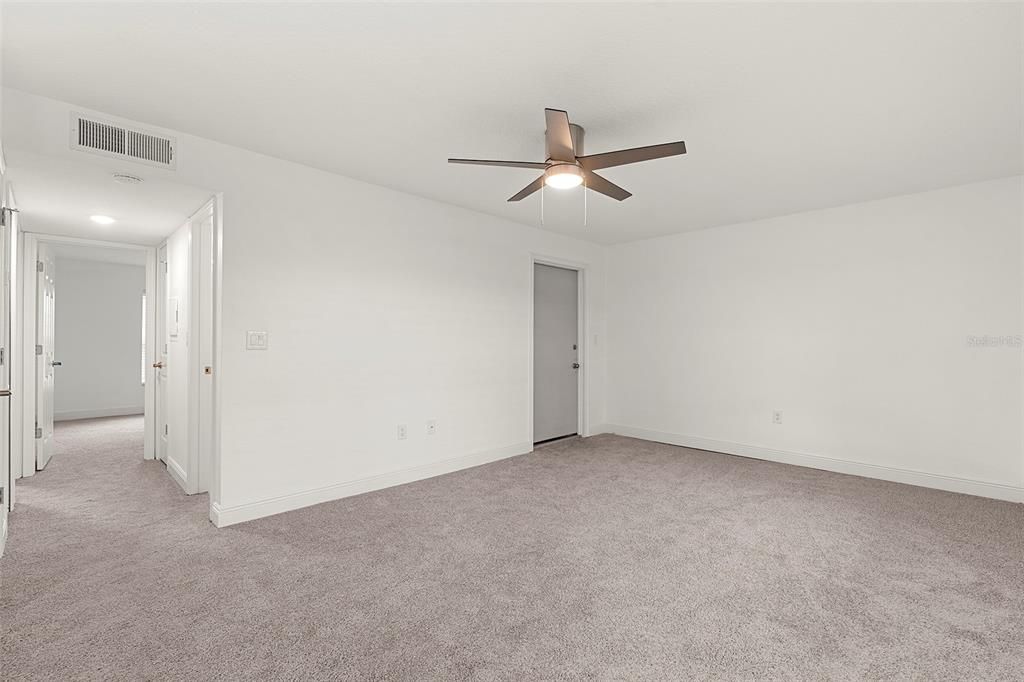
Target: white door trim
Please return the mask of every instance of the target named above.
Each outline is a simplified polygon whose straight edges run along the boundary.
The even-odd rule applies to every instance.
[[[2,339],[6,354],[4,372],[4,380],[10,395],[5,399],[0,399],[0,409],[6,410],[6,427],[1,435],[6,439],[6,451],[1,454],[7,459],[0,468],[4,476],[2,483],[5,495],[0,513],[0,556],[2,556],[7,534],[8,511],[12,509],[15,501],[15,479],[21,476],[21,423],[19,413],[18,393],[21,389],[21,379],[18,373],[19,358],[19,326],[17,298],[18,255],[21,249],[17,204],[12,185],[6,181],[6,161],[0,144],[0,206],[12,210],[4,217],[10,220],[0,237],[4,242],[3,254],[4,262],[0,267],[0,272],[4,272],[7,281],[0,282],[8,312],[6,323],[6,338]]]
[[[219,369],[222,355],[220,324],[222,309],[221,283],[222,279],[222,258],[223,194],[217,193],[189,217],[183,226],[187,226],[189,235],[187,284],[189,301],[184,310],[188,320],[188,342],[186,351],[187,439],[185,459],[178,464],[169,456],[166,461],[168,472],[187,494],[209,492],[211,521],[215,518],[214,506],[220,501],[220,446],[221,382]],[[157,315],[166,315],[166,297],[157,296],[153,307]],[[202,232],[203,218],[211,214],[210,232]],[[154,259],[158,259],[157,250],[168,245],[166,240],[154,250]],[[206,366],[211,368],[210,375],[205,372]]]
[[[35,430],[36,382],[34,349],[36,342],[36,297],[37,281],[35,263],[38,257],[38,244],[37,235],[25,232],[23,236],[23,248],[19,254],[18,272],[19,286],[21,294],[19,304],[22,337],[20,347],[19,367],[15,369],[22,378],[20,394],[17,398],[22,407],[20,411],[22,421],[20,428],[22,433],[20,458],[21,462],[21,477],[28,477],[35,474]]]
[[[216,293],[220,289],[215,286],[217,229],[219,202],[214,196],[190,217],[190,265],[189,328],[192,342],[189,348],[189,420],[193,426],[190,430],[190,473],[193,492],[207,492],[211,489],[214,465],[213,428],[216,410],[213,387],[215,373],[205,375],[205,368],[214,366],[214,345],[216,341]],[[211,230],[207,235],[202,232],[203,217],[211,217]]]
[[[528,318],[528,355],[529,359],[527,409],[528,428],[527,441],[534,443],[534,281],[535,265],[547,265],[576,271],[578,298],[577,305],[579,349],[578,354],[580,369],[578,376],[578,433],[583,436],[591,436],[588,409],[589,403],[588,388],[591,384],[591,376],[588,316],[586,307],[588,272],[589,264],[531,252],[529,263],[529,304],[530,314]]]
[[[213,257],[212,290],[212,350],[213,372],[211,386],[211,414],[210,453],[211,457],[209,499],[209,519],[216,524],[216,512],[221,500],[221,405],[222,385],[221,380],[222,354],[222,321],[223,223],[224,207],[223,192],[214,195],[215,209],[212,240]]]

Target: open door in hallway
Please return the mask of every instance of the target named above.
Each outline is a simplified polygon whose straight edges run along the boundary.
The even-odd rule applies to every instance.
[[[207,492],[212,482],[214,412],[212,404],[212,385],[214,357],[213,290],[213,238],[216,217],[215,202],[210,201],[173,233],[157,251],[158,270],[157,283],[158,356],[156,378],[156,429],[157,457],[164,461],[172,478],[189,494]]]
[[[156,360],[152,365],[155,370],[154,374],[155,386],[154,410],[156,417],[154,421],[155,435],[155,455],[157,459],[166,463],[169,431],[167,420],[167,382],[168,378],[167,363],[168,342],[167,333],[167,307],[166,303],[168,270],[166,243],[157,250],[156,298],[155,302],[157,313],[155,317],[156,331]]]
[[[53,454],[54,408],[54,387],[55,381],[54,370],[58,363],[54,360],[55,320],[55,259],[48,245],[40,244],[38,249],[37,272],[36,358],[37,387],[36,400],[36,469],[41,470],[46,466]]]
[[[14,251],[14,235],[17,229],[16,221],[17,213],[10,208],[13,200],[5,185],[2,172],[3,164],[0,157],[0,198],[2,202],[0,209],[0,290],[5,294],[0,297],[0,557],[4,551],[7,533],[7,513],[13,501],[14,471],[12,456],[14,450],[12,446],[12,373],[10,369],[13,360],[12,347],[13,300],[16,293],[12,275],[14,271],[12,255]]]

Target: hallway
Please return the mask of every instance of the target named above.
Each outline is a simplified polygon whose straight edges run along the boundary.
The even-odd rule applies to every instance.
[[[111,658],[109,648],[149,652],[181,637],[165,610],[181,608],[181,594],[171,588],[195,577],[181,571],[187,565],[195,566],[196,538],[216,533],[207,518],[207,495],[187,497],[169,477],[160,461],[143,461],[143,419],[142,415],[61,422],[55,428],[55,454],[45,470],[18,482],[16,511],[10,516],[10,538],[0,566],[0,606],[3,612],[0,648],[4,674],[15,680],[25,670],[36,670],[38,676],[120,676],[125,661]]]

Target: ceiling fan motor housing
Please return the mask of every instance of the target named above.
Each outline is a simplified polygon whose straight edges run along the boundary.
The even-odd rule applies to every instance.
[[[576,157],[585,155],[584,148],[584,136],[585,132],[583,127],[576,124],[570,123],[569,126]],[[553,158],[549,145],[549,136],[545,133],[545,153],[548,161],[562,161],[575,163],[575,159],[557,159]]]

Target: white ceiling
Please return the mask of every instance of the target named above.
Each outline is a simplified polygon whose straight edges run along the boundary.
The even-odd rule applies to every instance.
[[[63,243],[53,243],[49,244],[55,258],[60,259],[120,264],[124,265],[145,266],[146,262],[146,250],[134,248],[112,248]]]
[[[181,225],[213,195],[210,191],[161,179],[132,164],[128,172],[145,179],[143,183],[135,185],[117,184],[113,179],[113,172],[120,169],[117,162],[91,158],[79,162],[25,151],[13,145],[6,155],[19,207],[22,228],[32,232],[141,245],[156,245]],[[99,225],[90,220],[91,215],[106,215],[117,221],[109,225]]]
[[[689,155],[604,172],[635,195],[622,203],[591,193],[585,229],[579,189],[557,201],[547,193],[547,227],[609,243],[896,195],[1024,172],[1022,148],[1022,24],[1020,3],[500,4],[425,5],[283,4],[6,4],[4,8],[4,84],[112,114],[198,135],[533,225],[540,223],[540,197],[509,205],[504,200],[534,178],[533,171],[446,165],[446,156],[541,160],[544,106],[562,108],[586,128],[588,153],[685,139]]]

